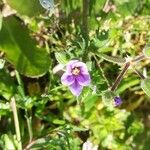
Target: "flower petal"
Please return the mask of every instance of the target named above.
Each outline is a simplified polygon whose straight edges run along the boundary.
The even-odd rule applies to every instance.
[[[77,67],[79,67],[82,74],[88,74],[88,70],[86,64],[82,62],[81,62],[77,61],[79,62],[75,62],[72,64],[72,68]]]
[[[88,74],[81,74],[77,76],[76,79],[80,85],[84,86],[88,86],[90,84],[91,80],[90,75]]]
[[[66,73],[64,73],[61,78],[61,80],[62,84],[66,85],[70,85],[73,84],[73,83],[75,80],[74,76]]]
[[[69,88],[73,95],[78,96],[81,94],[83,86],[81,86],[75,79],[75,82],[69,86]]]
[[[117,95],[114,99],[115,103],[115,106],[118,106],[122,104],[122,99],[118,96]]]
[[[66,66],[66,72],[70,74],[72,74],[72,69],[74,68],[73,65],[74,64],[79,61],[77,60],[73,60],[69,61],[69,62]]]

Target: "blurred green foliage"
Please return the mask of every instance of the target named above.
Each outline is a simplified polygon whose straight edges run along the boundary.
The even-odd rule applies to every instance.
[[[150,103],[150,90],[149,79],[141,80],[130,68],[115,92],[111,94],[108,90],[113,84],[125,62],[125,58],[127,55],[133,58],[143,53],[143,48],[150,43],[150,0],[55,0],[55,4],[54,13],[44,9],[38,0],[0,0],[0,93],[0,148],[8,150],[16,150],[18,142],[12,112],[12,107],[10,103],[12,97],[16,99],[18,113],[21,137],[21,141],[24,150],[39,150],[43,149],[48,150],[80,150],[85,142],[89,139],[94,145],[98,144],[100,150],[131,150],[135,149],[140,150],[149,150],[150,130],[150,113],[149,109]],[[91,86],[84,88],[82,93],[78,98],[74,97],[67,88],[60,83],[60,78],[62,74],[64,67],[68,61],[76,58],[86,63],[90,72],[92,81]],[[150,59],[144,59],[136,65],[136,69],[143,71],[145,76],[150,76]],[[123,101],[122,105],[118,107],[106,107],[105,103],[109,104],[112,103],[114,95],[120,95]],[[145,55],[149,57],[149,50],[148,48]]]

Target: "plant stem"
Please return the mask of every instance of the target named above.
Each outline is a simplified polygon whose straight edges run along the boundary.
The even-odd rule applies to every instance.
[[[93,56],[94,58],[97,64],[97,65],[101,72],[103,77],[105,80],[108,87],[110,87],[109,81],[108,81],[102,68],[98,60],[94,54]]]
[[[88,36],[88,19],[89,5],[89,0],[83,0],[83,18],[82,22],[83,28],[83,32],[84,38],[87,38]]]
[[[131,61],[134,62],[138,62],[146,58],[144,54],[141,55],[136,57]]]
[[[18,148],[17,146],[18,150],[22,150],[22,146],[21,139],[20,130],[18,116],[17,111],[16,102],[14,97],[11,98],[11,103],[10,103],[13,113],[15,127],[17,142],[18,140],[18,146],[17,144]]]
[[[27,110],[25,110],[25,116],[27,123],[29,136],[29,143],[33,142],[32,141],[33,135],[32,130],[31,119],[33,118],[29,117]]]
[[[139,71],[135,68],[133,68],[134,72],[142,79],[145,79],[145,76]]]
[[[118,86],[123,78],[123,77],[127,71],[130,65],[130,62],[127,62],[124,67],[123,69],[118,76],[116,80],[111,88],[111,91],[115,91]]]
[[[88,20],[89,6],[89,0],[83,0],[82,3],[83,1],[83,5],[82,20],[82,34],[85,41],[85,46],[83,52],[82,60],[85,61],[87,59],[88,51],[88,42],[89,38],[88,31]]]
[[[31,122],[31,116],[30,118],[26,109],[25,110],[25,116],[27,123],[28,130],[29,136],[29,144],[32,140],[33,136]],[[20,93],[23,99],[25,98],[25,95],[24,86],[20,76],[18,72],[16,70],[16,76],[18,83],[21,88],[21,93]]]

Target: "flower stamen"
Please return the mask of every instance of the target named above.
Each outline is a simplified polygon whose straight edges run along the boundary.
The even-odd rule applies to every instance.
[[[78,67],[74,67],[72,70],[72,74],[75,75],[79,75],[80,73],[80,68]]]

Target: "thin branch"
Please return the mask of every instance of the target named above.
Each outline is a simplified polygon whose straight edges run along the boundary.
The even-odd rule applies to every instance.
[[[116,80],[111,88],[111,91],[115,91],[118,86],[123,78],[123,77],[127,71],[130,65],[130,62],[127,62],[124,67],[123,69],[118,76]]]
[[[107,79],[103,70],[98,60],[94,54],[93,56],[94,58],[97,64],[97,65],[101,72],[103,77],[105,80],[108,87],[110,87],[110,85],[108,79]]]
[[[136,74],[142,79],[145,79],[145,76],[139,71],[134,67],[133,69]]]
[[[146,58],[144,54],[141,55],[136,57],[132,60],[132,62],[136,62],[136,63]]]

